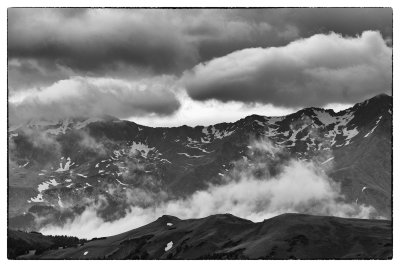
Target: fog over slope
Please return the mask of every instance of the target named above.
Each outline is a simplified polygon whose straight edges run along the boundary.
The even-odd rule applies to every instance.
[[[200,190],[191,195],[181,199],[164,201],[162,194],[151,194],[141,190],[127,191],[127,197],[133,197],[131,205],[124,217],[112,222],[107,222],[97,215],[97,208],[95,204],[90,206],[79,216],[62,226],[53,226],[49,225],[39,230],[45,234],[62,235],[69,235],[88,238],[113,235],[147,224],[164,214],[172,215],[184,219],[205,217],[213,214],[228,213],[257,222],[281,214],[291,212],[344,217],[365,218],[371,218],[377,214],[372,206],[354,203],[345,203],[341,194],[339,185],[327,176],[326,171],[320,163],[308,162],[287,157],[282,151],[267,140],[252,140],[249,146],[248,156],[234,163],[233,169],[225,175],[221,185],[211,185],[205,190]],[[143,202],[148,203],[148,207],[144,208],[135,206],[135,202]],[[276,173],[272,174],[268,170],[272,165]]]

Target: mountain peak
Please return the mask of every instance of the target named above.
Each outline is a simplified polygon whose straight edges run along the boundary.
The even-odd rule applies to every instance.
[[[387,94],[383,93],[382,93],[368,99],[360,103],[356,104],[356,106],[359,105],[367,105],[372,103],[375,104],[379,103],[388,104],[392,103],[393,99],[393,97]]]
[[[380,93],[382,94],[379,94],[374,97],[371,98],[390,98],[390,99],[393,97],[385,93]]]
[[[380,113],[389,109],[391,110],[393,101],[393,97],[389,95],[385,94],[380,94],[359,103],[348,109],[353,110],[360,110],[360,111],[369,113],[374,112]]]

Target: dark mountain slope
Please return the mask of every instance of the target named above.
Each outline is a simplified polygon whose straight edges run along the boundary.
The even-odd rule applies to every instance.
[[[365,220],[295,214],[285,214],[257,223],[246,220],[227,214],[220,214],[200,219],[182,220],[172,216],[163,216],[149,224],[131,231],[107,238],[89,242],[80,247],[46,251],[39,255],[29,257],[33,259],[330,259],[334,258],[361,259],[392,259],[392,222],[382,220]]]
[[[45,236],[37,232],[33,232],[29,233],[17,231],[9,230],[8,228],[7,235],[7,257],[10,259],[16,259],[18,256],[29,257],[35,254],[39,254],[44,251],[52,249],[58,249],[62,247],[77,247],[87,241],[75,237],[61,236]]]

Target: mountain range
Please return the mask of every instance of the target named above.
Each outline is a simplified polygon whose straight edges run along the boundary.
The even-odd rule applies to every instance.
[[[49,225],[62,226],[83,213],[90,206],[96,206],[96,214],[107,223],[124,218],[132,205],[145,208],[153,204],[189,198],[198,192],[207,192],[211,186],[224,185],[237,175],[238,166],[258,166],[251,174],[258,179],[277,178],[291,159],[300,162],[311,162],[339,187],[338,191],[343,202],[374,208],[368,218],[392,220],[392,96],[379,95],[339,112],[320,108],[306,108],[287,116],[275,117],[252,115],[235,122],[193,127],[183,126],[170,128],[145,126],[108,116],[85,118],[69,118],[58,120],[34,120],[18,125],[9,125],[8,134],[9,165],[8,170],[8,227],[15,230],[38,231]],[[274,152],[268,153],[256,149],[259,140],[271,146]],[[234,219],[244,224],[251,224],[243,219]],[[313,209],[298,211],[313,214]],[[232,250],[228,249],[223,252],[226,257]],[[262,252],[253,257],[265,257]],[[331,215],[327,212],[315,215]],[[293,215],[286,215],[295,218],[304,218]],[[206,254],[195,254],[199,257]],[[150,257],[157,257],[150,253]]]

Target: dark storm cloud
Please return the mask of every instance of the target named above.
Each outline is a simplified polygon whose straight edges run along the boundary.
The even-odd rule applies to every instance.
[[[188,65],[193,65],[196,61],[197,53],[182,37],[170,22],[171,18],[161,10],[156,12],[149,10],[134,11],[90,9],[77,12],[73,10],[43,9],[9,9],[8,52],[10,58],[30,58],[40,60],[52,60],[56,63],[74,69],[84,71],[92,71],[104,68],[113,68],[118,63],[130,64],[145,68],[150,68],[157,72],[167,72],[172,70],[183,69]]]
[[[380,31],[384,38],[392,36],[392,8],[281,8],[279,9],[257,9],[235,10],[235,17],[240,17],[247,21],[251,21],[255,23],[268,22],[269,24],[282,29],[287,25],[292,25],[299,29],[301,37],[308,37],[317,33],[327,33],[331,31],[345,35],[353,36],[361,33],[367,30],[373,30]]]
[[[366,30],[375,30],[381,33],[385,42],[391,45],[392,33],[391,9],[306,9],[201,9],[179,10],[167,9],[8,9],[8,74],[10,95],[13,100],[22,95],[26,96],[23,104],[17,106],[24,115],[47,112],[57,114],[55,110],[66,105],[63,114],[81,112],[98,113],[102,108],[116,116],[136,116],[149,113],[170,114],[180,107],[173,91],[161,87],[154,87],[149,91],[147,82],[166,75],[173,80],[186,72],[184,79],[189,95],[198,101],[212,98],[224,101],[235,100],[248,103],[256,101],[288,106],[308,104],[319,105],[332,101],[347,102],[381,91],[388,91],[387,76],[391,74],[386,62],[356,63],[331,64],[325,62],[337,62],[336,58],[328,56],[320,68],[307,58],[302,66],[298,60],[277,56],[252,66],[246,52],[249,47],[258,52],[271,47],[285,48],[289,43],[321,33],[335,32],[347,36],[356,37]],[[86,77],[110,79],[118,82],[137,84],[143,82],[144,91],[127,89],[129,86],[118,87],[122,96],[126,90],[133,100],[112,96],[109,101],[115,106],[107,105],[104,90],[77,90],[73,88],[56,86],[75,77]],[[42,91],[56,95],[59,89],[61,94],[70,91],[84,96],[71,101],[59,98],[50,103],[40,98],[47,99]],[[291,103],[293,88],[301,88],[297,91],[310,96],[308,101]],[[96,99],[97,93],[99,101],[93,101],[88,111],[76,104]],[[339,58],[346,62],[350,58],[358,62],[354,57],[343,57],[339,54]],[[364,44],[375,43],[377,38],[369,38]],[[291,54],[293,58],[302,58],[298,51]],[[276,89],[269,91],[270,97],[265,95],[265,87]],[[382,49],[385,61],[387,51],[378,45],[378,50]],[[216,66],[218,71],[204,75]],[[320,87],[329,93],[319,95]],[[315,52],[307,50],[310,59]],[[339,86],[333,89],[333,84],[338,81]],[[239,56],[231,61],[235,52]],[[146,97],[155,98],[153,103]],[[110,87],[108,92],[117,92]],[[255,57],[264,55],[256,52]],[[274,60],[274,67],[268,64]],[[368,58],[362,53],[362,59]]]
[[[391,9],[378,9],[358,8],[334,9],[330,8],[322,9],[307,8],[303,9],[286,9],[180,10],[146,10],[86,9],[9,9],[8,50],[10,58],[31,58],[39,60],[53,60],[58,64],[84,71],[93,71],[104,68],[115,68],[115,63],[131,64],[143,68],[148,68],[158,73],[175,73],[194,66],[200,62],[225,55],[234,51],[250,47],[282,46],[301,37],[308,37],[316,33],[332,31],[346,35],[357,35],[366,30],[378,30],[386,37],[391,38]]]
[[[56,82],[60,80],[67,79],[72,75],[74,75],[74,73],[71,69],[55,64],[51,61],[47,60],[46,61],[42,60],[41,61],[30,59],[13,59],[8,62],[8,86],[11,91],[21,90],[33,88],[40,88],[49,86]]]
[[[367,30],[373,30],[378,31],[382,34],[384,39],[392,38],[392,8],[334,8],[330,9],[318,8],[311,8],[309,9],[290,10],[288,13],[288,17],[292,23],[298,25],[304,37],[307,34],[324,33],[332,31],[343,35],[350,36],[358,35]]]
[[[392,52],[378,32],[368,31],[357,37],[351,38],[332,33],[315,35],[311,37],[293,42],[286,46],[271,48],[251,48],[241,50],[196,66],[193,70],[186,72],[182,80],[185,85],[190,96],[197,100],[215,99],[225,101],[260,102],[289,107],[322,106],[331,103],[353,103],[383,92],[391,93],[391,60]]]

